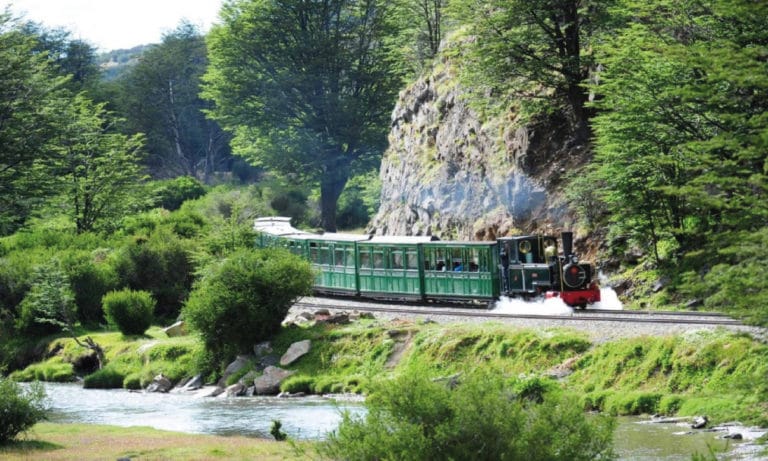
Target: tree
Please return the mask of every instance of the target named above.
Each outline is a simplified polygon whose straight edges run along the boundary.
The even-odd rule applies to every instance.
[[[98,83],[100,70],[96,62],[96,48],[84,41],[70,38],[72,33],[62,28],[47,29],[43,25],[32,22],[27,22],[21,26],[21,30],[35,40],[34,53],[44,53],[59,75],[68,77],[67,88],[74,93],[91,89]]]
[[[400,46],[408,50],[402,64],[414,71],[418,72],[437,55],[441,42],[445,35],[446,19],[445,11],[448,4],[448,0],[399,0],[397,15],[402,22],[402,31],[398,40],[402,42]]]
[[[52,147],[58,154],[56,170],[65,206],[75,223],[78,233],[109,227],[139,205],[139,185],[144,178],[140,164],[143,135],[126,136],[113,131],[114,118],[105,110],[104,104],[96,104],[81,94],[75,97],[63,115],[68,121],[66,128],[59,136]]]
[[[465,18],[471,18],[469,32],[477,38],[469,44],[472,86],[479,82],[493,88],[510,89],[526,101],[539,101],[550,98],[553,91],[556,100],[563,100],[576,145],[586,143],[590,138],[589,113],[584,106],[589,98],[584,85],[596,65],[591,50],[598,34],[608,23],[608,10],[614,2],[610,0],[465,0],[456,2],[453,14]]]
[[[768,128],[766,91],[768,87],[768,38],[762,25],[768,18],[768,7],[745,1],[710,0],[705,2],[659,2],[649,5],[627,2],[627,7],[638,21],[618,32],[616,39],[598,49],[606,70],[595,90],[600,96],[596,105],[601,111],[594,121],[596,135],[595,180],[611,210],[613,233],[629,235],[642,245],[650,244],[657,261],[662,258],[657,249],[661,241],[669,242],[682,253],[700,250],[709,237],[719,247],[726,240],[724,233],[759,229],[768,223],[766,143]]]
[[[390,45],[397,32],[393,3],[380,0],[351,1],[347,0],[234,0],[225,4],[221,13],[221,24],[213,27],[208,38],[211,64],[204,78],[204,95],[217,103],[210,114],[234,135],[233,150],[253,162],[297,181],[319,183],[322,227],[331,232],[336,229],[337,200],[355,168],[367,169],[378,160],[385,147],[388,121],[402,77]]]
[[[77,308],[74,302],[74,297],[69,280],[58,259],[54,259],[49,262],[36,268],[32,287],[25,297],[21,304],[22,310],[20,321],[22,328],[29,328],[35,325],[50,325],[68,335],[80,346],[91,350],[96,356],[100,370],[106,362],[106,358],[103,348],[88,335],[82,342],[75,332]]]
[[[235,252],[209,270],[208,274],[196,285],[182,311],[182,317],[201,335],[205,348],[212,358],[212,366],[218,366],[235,355],[249,351],[257,343],[269,338],[278,331],[290,308],[298,297],[309,294],[314,280],[309,263],[283,249],[261,250],[243,249]]]
[[[223,162],[229,159],[228,136],[215,121],[207,119],[204,113],[212,105],[199,97],[201,77],[208,63],[205,41],[196,28],[188,23],[181,23],[176,30],[164,36],[161,44],[154,46],[142,54],[139,61],[118,83],[117,105],[126,118],[130,130],[147,134],[148,164],[155,177],[173,177],[181,175],[196,177],[201,172],[206,182]]]
[[[457,460],[602,460],[613,459],[612,444],[613,420],[604,417],[589,418],[572,398],[547,391],[538,378],[527,381],[508,380],[489,372],[476,372],[460,377],[457,385],[452,388],[430,379],[422,373],[411,371],[394,379],[376,384],[367,402],[368,411],[365,416],[355,417],[345,414],[339,427],[320,448],[320,452],[326,459]]]
[[[49,194],[47,176],[54,154],[47,142],[56,135],[59,126],[56,115],[65,105],[62,91],[67,79],[59,75],[45,53],[35,53],[37,43],[35,37],[23,32],[18,24],[6,13],[0,13],[0,235],[11,233],[25,222],[34,208]]]

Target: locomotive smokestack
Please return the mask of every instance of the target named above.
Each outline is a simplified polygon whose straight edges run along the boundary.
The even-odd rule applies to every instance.
[[[569,256],[573,254],[573,232],[562,232],[561,237],[563,245],[563,252],[564,256],[565,256],[567,260]]]

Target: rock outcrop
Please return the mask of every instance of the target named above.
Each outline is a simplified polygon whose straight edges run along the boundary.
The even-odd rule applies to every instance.
[[[402,92],[393,113],[388,149],[382,161],[380,176],[382,182],[381,207],[367,230],[378,235],[436,235],[443,239],[490,240],[518,231],[552,231],[569,226],[567,212],[556,186],[565,171],[582,160],[581,149],[567,147],[569,136],[565,119],[553,118],[523,125],[513,111],[482,121],[470,107],[447,59],[432,74],[419,80]]]

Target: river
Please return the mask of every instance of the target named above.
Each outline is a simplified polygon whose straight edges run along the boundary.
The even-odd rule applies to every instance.
[[[340,400],[317,397],[289,398],[263,397],[212,398],[172,392],[167,394],[107,390],[83,389],[80,385],[45,383],[51,411],[50,422],[103,424],[119,426],[147,426],[159,429],[190,433],[268,437],[273,419],[282,422],[284,432],[294,439],[321,439],[337,427],[341,419],[341,411],[348,410],[356,414],[364,414],[365,408],[360,401]],[[673,424],[645,424],[641,418],[621,418],[615,436],[616,449],[620,460],[645,461],[690,461],[693,453],[707,454],[707,445],[722,447],[726,443],[717,437],[723,434],[699,431],[689,435],[678,434],[689,430],[682,426]],[[752,460],[765,459],[758,456],[753,445],[743,442],[733,442],[727,459]],[[746,438],[753,438],[756,434],[751,434]]]

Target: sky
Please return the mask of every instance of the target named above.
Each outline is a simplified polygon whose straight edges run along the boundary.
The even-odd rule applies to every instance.
[[[216,19],[223,0],[0,0],[0,10],[4,10],[9,5],[14,16],[23,14],[24,19],[43,24],[46,28],[55,28],[62,27],[72,32],[71,38],[85,40],[102,52],[117,49],[125,49],[144,44],[159,43],[163,34],[174,30],[183,18],[200,27],[203,33],[207,32],[211,25]]]

